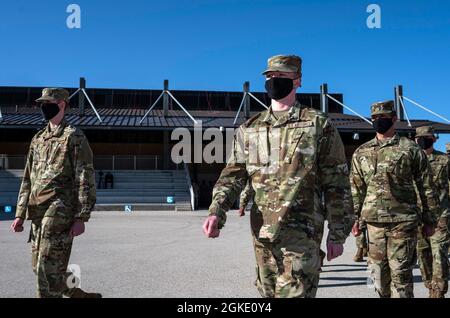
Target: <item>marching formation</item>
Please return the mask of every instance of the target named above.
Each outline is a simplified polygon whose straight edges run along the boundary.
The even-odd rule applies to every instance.
[[[342,142],[337,131],[325,114],[297,103],[295,99],[296,89],[301,86],[301,59],[296,56],[274,56],[268,60],[268,69],[263,73],[266,77],[266,89],[272,100],[270,108],[248,120],[239,128],[234,141],[233,152],[214,189],[210,213],[203,226],[205,234],[212,238],[218,237],[226,221],[226,213],[243,189],[240,200],[241,216],[252,197],[254,202],[251,208],[251,223],[256,262],[256,285],[262,297],[314,297],[317,290],[322,259],[326,256],[329,261],[342,254],[344,243],[351,231],[357,238],[358,251],[354,261],[362,261],[366,253],[375,289],[380,297],[413,297],[413,268],[418,258],[425,285],[433,298],[442,298],[447,291],[449,231],[448,227],[449,157],[434,150],[432,145],[436,140],[431,127],[418,127],[416,142],[395,133],[397,115],[393,101],[378,102],[371,106],[372,123],[376,133],[375,138],[359,147],[354,154],[349,172]],[[328,223],[327,252],[320,250],[325,219]],[[257,139],[257,156],[250,145]],[[275,159],[270,164],[263,160],[264,155]],[[264,132],[255,136],[255,130]]]
[[[380,297],[413,297],[413,268],[418,260],[424,283],[433,298],[443,298],[448,289],[449,263],[449,207],[450,143],[445,154],[433,149],[436,138],[432,127],[417,127],[415,142],[394,132],[397,115],[393,101],[378,102],[371,106],[371,117],[376,136],[356,150],[349,165],[340,135],[326,114],[296,102],[296,92],[302,83],[302,59],[294,55],[278,55],[268,59],[268,67],[264,72],[266,89],[272,103],[269,108],[246,121],[236,131],[230,156],[214,188],[209,214],[203,225],[204,234],[210,238],[217,238],[227,221],[226,213],[240,197],[240,214],[244,215],[246,206],[252,201],[250,217],[256,264],[256,286],[262,297],[316,297],[323,259],[333,260],[343,254],[344,244],[351,232],[356,236],[358,249],[354,261],[361,261],[367,255],[372,280]],[[11,226],[14,232],[22,232],[24,220],[31,220],[30,238],[33,270],[37,276],[37,297],[72,297],[99,298],[100,294],[86,292],[69,284],[67,269],[74,237],[83,233],[96,201],[93,155],[87,140],[82,132],[65,121],[64,114],[68,107],[69,93],[62,88],[45,88],[38,102],[48,125],[32,139],[17,205],[16,218]],[[327,223],[326,252],[320,249]]]

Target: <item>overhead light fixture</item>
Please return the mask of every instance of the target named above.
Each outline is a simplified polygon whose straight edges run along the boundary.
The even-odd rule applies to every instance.
[[[360,138],[358,131],[357,133],[356,131],[353,135],[353,140],[359,140]]]

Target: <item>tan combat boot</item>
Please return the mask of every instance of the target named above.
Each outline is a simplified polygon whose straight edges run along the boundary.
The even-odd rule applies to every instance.
[[[444,295],[444,293],[437,289],[429,289],[429,298],[445,298]]]
[[[368,249],[367,248],[363,248],[363,257],[368,257]]]
[[[320,262],[320,267],[319,271],[322,272],[322,268],[324,264],[324,259],[326,255],[326,253],[320,249],[320,251],[319,252],[321,261]]]
[[[363,253],[363,248],[358,248],[358,249],[355,256],[353,257],[353,261],[356,262],[364,262],[363,256],[364,252]]]
[[[70,289],[68,293],[67,293],[64,295],[70,298],[102,298],[102,295],[99,293],[88,293],[79,288],[72,288],[74,289]]]

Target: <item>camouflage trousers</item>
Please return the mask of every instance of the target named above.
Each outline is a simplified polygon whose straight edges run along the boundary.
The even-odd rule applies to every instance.
[[[279,237],[274,243],[266,242],[261,242],[254,238],[254,246],[257,266],[256,267],[257,279],[255,283],[262,297],[267,298],[312,298],[316,296],[319,281],[320,259],[319,253],[320,249],[320,245],[312,238],[308,237],[306,233],[298,229],[283,228],[280,233]]]
[[[448,254],[450,236],[447,227],[447,220],[441,218],[434,234],[430,237],[424,237],[422,234],[422,227],[419,227],[418,235],[417,252],[422,278],[426,287],[430,289],[438,291],[444,294],[448,292],[449,267]]]
[[[416,256],[415,249],[417,241],[417,222],[402,222],[398,223],[368,223],[367,226],[369,245],[368,258],[368,263],[372,280],[379,295],[383,298],[413,298],[413,267],[416,262]]]
[[[45,218],[33,220],[30,235],[32,259],[32,268],[37,277],[37,298],[60,298],[64,295],[70,297],[71,291],[68,287],[67,280],[71,273],[67,272],[68,265],[71,252],[73,238],[70,237],[69,232],[73,223],[72,219],[57,217],[43,217]]]

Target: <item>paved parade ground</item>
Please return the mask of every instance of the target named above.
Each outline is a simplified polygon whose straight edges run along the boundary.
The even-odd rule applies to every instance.
[[[187,212],[146,212],[121,213],[117,212],[93,212],[91,220],[86,226],[86,233],[75,240],[70,264],[78,264],[81,268],[81,287],[87,291],[101,292],[106,297],[211,297],[215,298],[230,297],[260,297],[253,284],[255,277],[255,264],[249,225],[249,215],[239,219],[237,211],[230,211],[228,221],[219,239],[206,239],[202,232],[202,224],[207,211]],[[0,221],[0,297],[34,297],[35,279],[31,269],[28,239],[29,221],[25,225],[26,230],[19,234],[12,233],[10,229],[11,221]],[[351,260],[356,250],[354,238],[350,237],[346,242],[344,255],[324,266],[317,297],[377,297],[373,289],[367,286],[366,263],[355,263]],[[414,289],[416,297],[426,297],[427,293],[421,281],[418,267],[414,271],[415,284]]]

